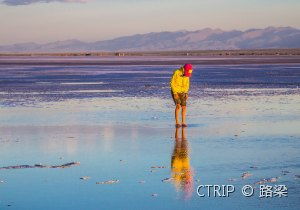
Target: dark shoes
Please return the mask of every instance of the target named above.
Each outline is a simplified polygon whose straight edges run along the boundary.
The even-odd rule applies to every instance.
[[[177,124],[175,126],[176,128],[185,127],[183,128],[188,127],[187,124],[181,124],[183,125]]]

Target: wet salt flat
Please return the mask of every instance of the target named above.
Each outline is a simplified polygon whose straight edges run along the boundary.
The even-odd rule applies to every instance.
[[[170,98],[168,84],[174,66],[94,66],[68,67],[66,72],[58,66],[25,66],[18,66],[9,70],[4,66],[0,66],[0,186],[0,209],[208,209],[299,209],[300,164],[300,103],[299,78],[300,66],[295,64],[284,65],[214,66],[198,66],[192,79],[192,88],[188,104],[188,128],[175,130],[173,119],[173,103]],[[197,192],[198,185],[233,185],[236,190],[227,197],[208,197],[204,189],[200,190],[206,197],[198,197]],[[288,197],[260,198],[259,186],[263,183],[271,186],[284,185],[288,188]],[[244,197],[240,189],[248,183],[254,190],[254,196]],[[65,168],[51,168],[72,162],[79,163]],[[111,73],[115,70],[119,72],[124,70],[131,73]],[[4,167],[25,165],[16,169]]]

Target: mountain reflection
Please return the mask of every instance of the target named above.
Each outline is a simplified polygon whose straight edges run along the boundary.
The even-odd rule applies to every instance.
[[[192,169],[190,165],[189,150],[188,145],[188,141],[186,137],[186,128],[182,128],[181,131],[181,137],[179,136],[180,130],[180,128],[176,128],[175,133],[175,142],[171,160],[171,166],[173,182],[175,186],[176,190],[182,192],[183,194],[184,199],[188,199],[192,196],[193,190],[193,174]]]

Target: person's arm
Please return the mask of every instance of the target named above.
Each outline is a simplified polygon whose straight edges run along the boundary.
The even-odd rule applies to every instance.
[[[173,94],[176,95],[177,95],[176,83],[176,79],[177,75],[176,76],[176,71],[175,71],[172,76],[170,83],[170,86]]]
[[[190,85],[189,79],[186,79],[188,80],[184,83],[183,90],[184,93],[188,94],[189,89]]]

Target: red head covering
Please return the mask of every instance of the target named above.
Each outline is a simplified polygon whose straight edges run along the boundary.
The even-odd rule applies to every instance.
[[[184,67],[184,76],[189,77],[191,77],[193,69],[192,64],[186,64],[182,67]]]

